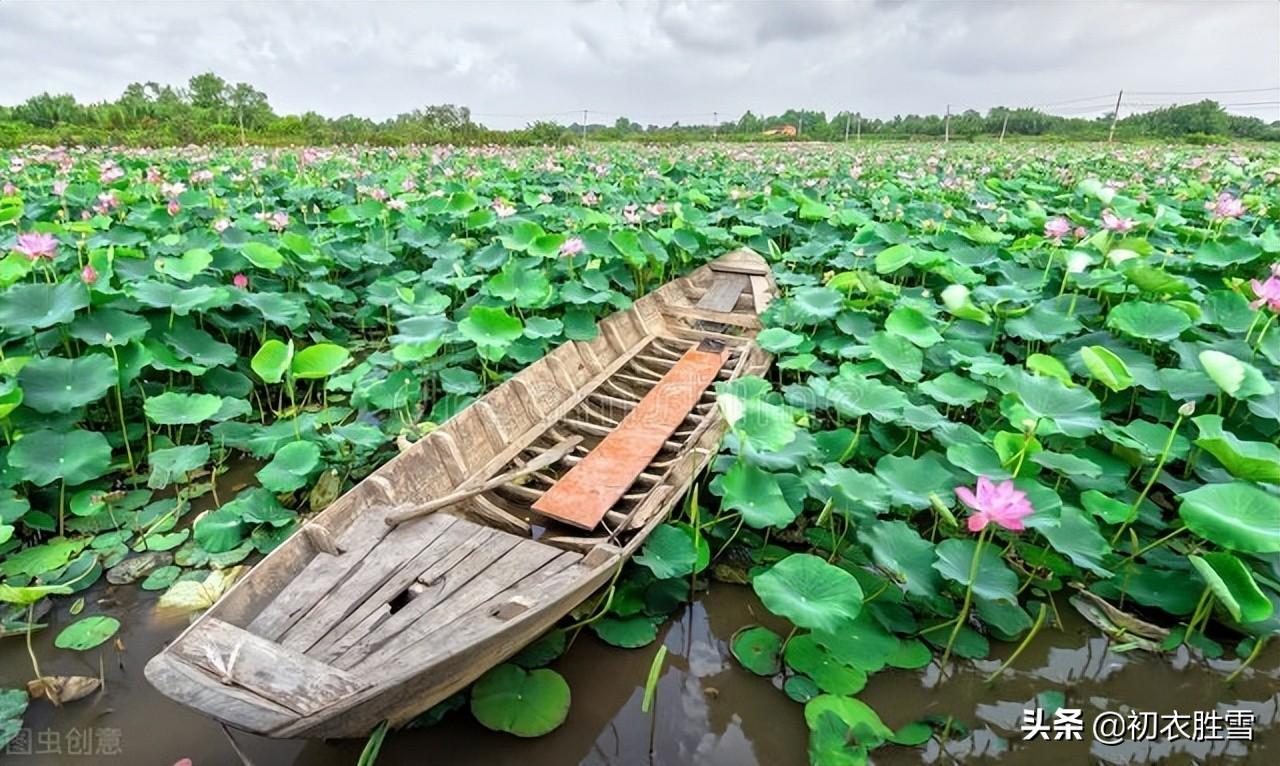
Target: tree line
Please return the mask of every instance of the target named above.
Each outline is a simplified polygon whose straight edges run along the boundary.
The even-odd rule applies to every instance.
[[[262,145],[455,143],[552,144],[581,140],[667,142],[718,140],[836,141],[866,139],[938,138],[948,135],[957,141],[999,136],[1039,137],[1072,140],[1106,140],[1113,117],[1064,117],[1029,108],[994,107],[984,114],[972,109],[950,115],[900,115],[887,119],[866,117],[856,112],[840,112],[829,117],[823,111],[791,109],[777,115],[759,116],[749,111],[736,120],[713,124],[644,125],[621,116],[611,124],[535,122],[516,130],[496,130],[474,121],[469,108],[450,104],[429,106],[379,121],[353,115],[329,118],[312,111],[297,115],[276,114],[265,93],[246,83],[231,83],[210,71],[194,76],[182,87],[150,82],[129,84],[117,100],[82,104],[71,95],[42,93],[14,106],[0,106],[0,145],[43,144],[111,145],[258,144]],[[1231,114],[1211,99],[1191,104],[1173,105],[1124,117],[1116,123],[1117,139],[1177,139],[1206,142],[1233,139],[1280,140],[1280,120],[1268,123],[1255,117]]]

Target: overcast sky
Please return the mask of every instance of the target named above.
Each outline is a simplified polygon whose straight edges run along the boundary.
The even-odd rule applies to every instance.
[[[874,116],[1008,105],[1053,104],[1048,111],[1097,114],[1121,87],[1134,105],[1196,100],[1188,91],[1264,90],[1211,95],[1236,111],[1280,120],[1280,7],[1278,0],[1195,0],[1191,2],[892,0],[857,2],[620,2],[616,0],[437,3],[269,3],[0,2],[0,103],[13,104],[41,91],[70,92],[82,100],[116,98],[129,81],[183,82],[194,73],[212,70],[232,81],[246,81],[265,91],[277,113],[356,114],[380,119],[430,103],[469,105],[478,120],[493,127],[517,127],[539,118],[573,121],[588,107],[592,122],[611,122],[621,113],[646,124],[734,119],[747,109],[766,114],[797,105],[833,113],[850,108]]]

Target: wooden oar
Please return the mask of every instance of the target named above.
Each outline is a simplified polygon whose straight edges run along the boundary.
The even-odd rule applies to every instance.
[[[385,520],[388,525],[395,526],[409,520],[423,516],[524,477],[550,466],[562,459],[581,443],[582,436],[574,436],[559,442],[551,448],[522,466],[477,484],[474,479],[465,482],[453,493],[418,506],[387,516]]]

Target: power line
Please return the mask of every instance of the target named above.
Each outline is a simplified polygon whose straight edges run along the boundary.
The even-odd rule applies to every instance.
[[[1247,93],[1258,93],[1265,92],[1280,91],[1280,86],[1273,86],[1264,88],[1229,90],[1199,91],[1180,91],[1148,92],[1132,91],[1132,95],[1151,96],[1156,96],[1163,95],[1167,96],[1186,95],[1213,95]]]

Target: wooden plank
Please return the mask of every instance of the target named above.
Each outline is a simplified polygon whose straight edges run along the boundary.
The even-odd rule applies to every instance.
[[[554,547],[508,535],[504,541],[515,545],[499,546],[491,545],[472,550],[461,560],[447,571],[425,572],[418,580],[426,588],[410,600],[405,606],[356,641],[345,640],[333,648],[334,665],[346,669],[354,668],[370,653],[395,640],[410,626],[422,620],[429,625],[432,632],[444,628],[471,608],[482,603],[541,567],[564,552]],[[426,637],[426,632],[418,631],[416,641]]]
[[[766,276],[750,276],[750,284],[753,300],[754,310],[757,315],[763,314],[771,301],[771,290]]]
[[[383,520],[392,508],[370,508],[350,524],[339,537],[337,545],[343,552],[337,557],[321,553],[316,554],[297,576],[288,582],[248,625],[248,631],[274,641],[356,568],[390,530]]]
[[[738,298],[747,287],[749,283],[749,278],[746,274],[728,273],[720,273],[712,284],[697,304],[697,308],[713,311],[726,312],[731,311],[737,303]]]
[[[470,599],[465,610],[456,608],[432,610],[419,615],[417,619],[394,634],[376,643],[370,642],[354,648],[335,663],[348,669],[363,668],[374,669],[391,662],[420,661],[425,656],[437,655],[443,650],[450,653],[467,647],[467,643],[456,641],[456,635],[467,630],[467,626],[477,620],[495,619],[502,624],[507,619],[497,619],[495,613],[501,612],[504,605],[514,600],[524,601],[536,604],[532,612],[548,606],[549,596],[541,587],[564,581],[567,573],[582,573],[586,569],[580,565],[582,554],[554,549],[558,555],[538,568],[519,577],[505,577],[498,582],[504,583],[500,589],[484,588],[491,594],[480,600]],[[443,640],[425,640],[446,628]],[[453,606],[460,607],[464,602],[458,601]]]
[[[382,541],[365,559],[359,568],[353,570],[279,638],[281,645],[304,653],[331,629],[349,616],[352,612],[368,602],[371,595],[379,589],[400,570],[442,537],[449,536],[452,540],[460,535],[449,533],[461,520],[450,515],[435,515],[415,524],[399,527]],[[460,527],[464,536],[471,531]]]
[[[368,682],[297,652],[287,650],[277,644],[212,617],[206,617],[173,645],[173,651],[188,662],[212,674],[224,684],[239,686],[304,716],[313,714],[365,688]]]
[[[719,324],[739,327],[752,330],[757,330],[761,328],[761,322],[753,315],[716,311],[695,307],[685,307],[673,306],[666,309],[669,315],[692,320],[702,320]]]
[[[457,519],[447,531],[407,561],[402,561],[393,573],[385,577],[372,592],[346,593],[346,607],[318,622],[306,637],[311,639],[292,646],[318,658],[332,656],[334,646],[355,634],[356,639],[365,633],[358,629],[363,624],[370,630],[373,625],[365,623],[369,616],[385,608],[389,611],[390,602],[421,579],[422,574],[432,571],[446,571],[479,547],[492,546],[495,557],[511,549],[511,544],[502,544],[503,533],[464,519]],[[355,596],[359,601],[348,601]]]
[[[719,373],[727,354],[722,347],[714,351],[696,349],[689,350],[623,419],[618,427],[607,435],[580,463],[572,468],[531,507],[538,513],[582,529],[593,529],[656,455],[697,403],[706,389]]]

